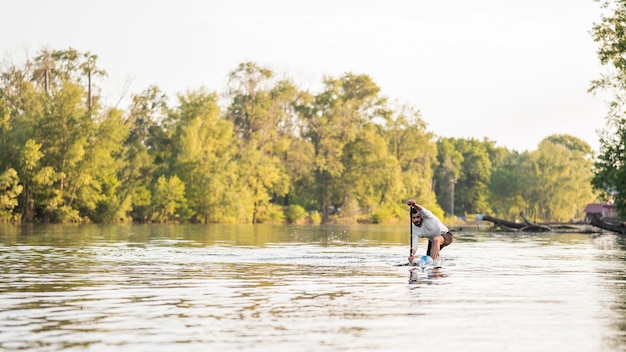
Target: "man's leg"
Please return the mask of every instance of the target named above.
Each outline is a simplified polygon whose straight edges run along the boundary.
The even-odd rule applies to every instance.
[[[437,259],[439,257],[439,253],[441,248],[441,246],[444,242],[444,240],[443,236],[439,235],[429,240],[429,254],[433,259]]]

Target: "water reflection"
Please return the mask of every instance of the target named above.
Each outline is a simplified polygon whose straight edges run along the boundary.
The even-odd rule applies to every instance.
[[[447,282],[444,280],[440,280],[446,278],[445,269],[441,268],[413,268],[409,270],[409,284],[429,284],[427,285],[436,284],[444,284]]]
[[[613,295],[612,297],[598,297],[599,300],[610,307],[610,313],[612,318],[608,328],[607,334],[612,347],[623,350],[626,345],[626,238],[615,236],[600,236],[593,239],[594,244],[602,251],[598,258],[606,264],[598,269],[598,276],[607,278],[604,283],[611,291]]]
[[[218,350],[406,350],[408,346],[439,350],[522,351],[574,350],[621,351],[626,344],[626,242],[614,235],[550,234],[458,233],[454,244],[442,252],[443,268],[423,270],[394,266],[405,259],[409,239],[403,226],[308,227],[304,226],[136,226],[8,226],[0,225],[0,350],[106,350],[195,351]],[[429,334],[418,334],[422,327],[427,327]],[[419,243],[422,253],[426,243]]]

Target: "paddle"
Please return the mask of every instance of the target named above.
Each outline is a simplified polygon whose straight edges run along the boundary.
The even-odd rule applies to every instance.
[[[409,223],[410,227],[410,242],[409,255],[410,257],[412,253],[413,239],[413,232],[412,213],[412,207],[409,207],[409,215],[410,219]],[[411,264],[410,262],[409,265]]]
[[[413,239],[413,233],[412,214],[412,209],[410,206],[409,210],[410,220],[409,224],[410,226],[410,242],[409,255],[410,257],[412,253]],[[395,266],[408,266],[415,265],[414,263],[408,262],[404,264],[398,264]]]

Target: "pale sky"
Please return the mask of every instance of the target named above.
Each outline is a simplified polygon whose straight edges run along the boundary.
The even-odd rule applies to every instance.
[[[98,66],[109,74],[101,84],[105,101],[114,106],[124,95],[140,93],[153,83],[173,98],[186,90],[204,87],[216,91],[224,91],[228,74],[244,61],[251,61],[293,79],[303,89],[318,89],[324,76],[338,77],[347,72],[369,75],[381,88],[381,94],[393,101],[419,109],[431,132],[442,137],[489,139],[501,146],[520,151],[535,150],[542,139],[553,134],[568,134],[586,140],[596,151],[599,145],[597,130],[605,127],[606,99],[586,93],[591,80],[599,78],[601,70],[596,54],[597,47],[589,33],[593,23],[600,20],[600,5],[592,0],[428,0],[320,0],[316,1],[278,0],[155,0],[150,1],[116,0],[3,0],[0,24],[0,60],[23,64],[26,57],[33,57],[43,48],[60,50],[70,48],[98,55]]]

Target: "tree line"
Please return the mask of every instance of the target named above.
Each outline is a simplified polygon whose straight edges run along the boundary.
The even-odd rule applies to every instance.
[[[288,78],[279,78],[274,71],[251,62],[240,63],[229,75],[226,87],[218,93],[201,87],[178,94],[174,102],[155,85],[131,96],[126,109],[104,105],[98,94],[100,88],[93,82],[106,79],[106,71],[97,66],[97,55],[72,49],[42,51],[22,63],[5,64],[0,73],[0,217],[3,222],[84,222],[311,223],[348,222],[393,223],[406,219],[405,199],[414,198],[440,216],[472,216],[478,212],[515,220],[521,210],[535,220],[566,221],[581,217],[584,206],[596,198],[591,186],[593,154],[588,143],[569,135],[548,135],[534,151],[520,152],[497,146],[494,141],[434,136],[416,107],[390,103],[379,87],[367,74],[346,73],[336,77],[325,77],[318,93],[301,89]]]

